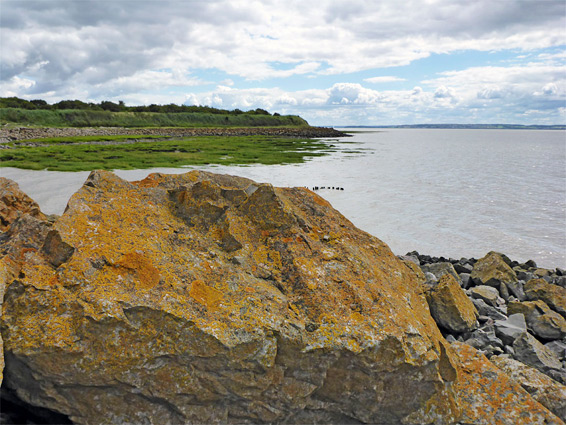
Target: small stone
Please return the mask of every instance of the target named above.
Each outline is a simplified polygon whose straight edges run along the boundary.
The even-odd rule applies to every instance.
[[[457,262],[457,263],[453,265],[453,266],[455,270],[458,274],[466,273],[470,274],[472,272],[473,268],[470,264],[466,263]]]
[[[445,338],[447,342],[452,343],[456,341],[457,341],[455,337],[452,335],[450,334]]]
[[[505,286],[509,294],[512,295],[521,301],[524,301],[526,298],[523,288],[525,281],[520,280],[516,282],[508,282],[504,283]]]
[[[459,277],[451,263],[447,262],[436,263],[423,265],[421,267],[424,273],[429,272],[435,275],[438,281],[444,274],[449,274],[453,276],[457,280],[459,280]]]
[[[545,347],[549,349],[555,353],[560,360],[566,360],[566,343],[561,341],[556,340],[545,344]]]
[[[509,316],[508,320],[495,320],[495,333],[505,344],[510,345],[519,337],[527,332],[527,328],[524,316],[523,314],[516,314]]]
[[[490,286],[482,285],[471,288],[470,293],[472,298],[484,300],[488,305],[495,307],[500,304],[498,301],[500,299],[498,290]]]
[[[506,320],[507,316],[497,309],[489,305],[482,299],[472,299],[472,302],[478,311],[479,315],[487,316],[495,320]]]
[[[460,277],[461,285],[464,289],[468,289],[471,285],[472,284],[472,280],[470,278],[470,274],[468,273],[462,273],[458,276]]]

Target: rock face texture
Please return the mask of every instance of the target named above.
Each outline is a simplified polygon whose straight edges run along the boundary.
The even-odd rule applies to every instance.
[[[83,187],[72,197],[64,214],[54,221],[23,211],[0,235],[0,284],[6,285],[0,328],[4,340],[5,384],[26,402],[61,412],[77,424],[124,423],[166,424],[193,423],[368,423],[380,424],[475,423],[560,423],[559,419],[517,386],[502,381],[502,373],[470,346],[446,343],[430,313],[420,278],[381,241],[356,228],[315,193],[299,188],[278,188],[235,177],[195,171],[182,175],[154,174],[139,182],[129,183],[108,172],[93,172]]]
[[[516,382],[519,384],[538,401],[563,420],[566,420],[566,386],[562,385],[544,374],[518,361],[505,356],[493,356],[490,360]]]

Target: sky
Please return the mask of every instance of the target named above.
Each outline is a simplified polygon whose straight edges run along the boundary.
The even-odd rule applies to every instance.
[[[300,115],[312,125],[386,125],[432,123],[566,124],[566,1],[542,0],[315,0],[256,1],[252,0],[159,1],[147,0],[0,0],[0,96],[47,100],[50,104],[65,99],[89,102],[122,101],[129,105],[170,104],[205,105],[226,109],[265,109],[271,112]]]

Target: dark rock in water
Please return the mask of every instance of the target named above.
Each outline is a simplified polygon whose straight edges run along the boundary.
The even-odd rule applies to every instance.
[[[517,338],[521,336],[527,332],[527,327],[525,319],[523,314],[515,314],[510,316],[505,320],[495,320],[495,331],[497,336],[507,345],[512,345]]]
[[[524,333],[515,340],[513,344],[516,359],[550,376],[554,379],[564,384],[566,383],[566,374],[559,359],[554,352],[543,345],[534,337],[528,333]]]

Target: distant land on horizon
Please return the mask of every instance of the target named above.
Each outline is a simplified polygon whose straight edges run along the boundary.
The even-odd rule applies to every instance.
[[[336,128],[407,128],[424,129],[428,128],[433,129],[514,129],[537,130],[566,130],[566,125],[531,125],[509,124],[415,124],[411,125],[363,125],[333,126]]]

